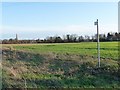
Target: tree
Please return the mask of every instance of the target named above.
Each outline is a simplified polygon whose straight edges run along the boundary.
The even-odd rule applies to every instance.
[[[61,37],[59,36],[57,37],[55,37],[55,43],[61,43],[62,41]]]
[[[106,41],[106,37],[107,38],[105,34],[100,34],[99,36],[99,40],[102,41]]]
[[[108,41],[112,41],[112,37],[113,37],[112,33],[109,32],[107,35],[107,39]]]
[[[67,36],[67,42],[70,42],[70,35],[69,34],[65,36]]]
[[[38,40],[37,38],[36,43],[40,43],[41,42],[39,38]]]
[[[85,36],[85,41],[90,41],[90,36],[86,35]]]
[[[83,36],[79,36],[78,39],[79,43],[80,42],[84,41],[84,37]]]
[[[78,36],[76,35],[78,34],[71,34],[70,36],[70,40],[68,41],[72,42],[76,42]]]

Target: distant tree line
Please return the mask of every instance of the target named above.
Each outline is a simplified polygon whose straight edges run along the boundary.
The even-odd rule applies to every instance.
[[[87,35],[83,36],[79,36],[76,34],[70,34],[72,35],[68,34],[67,35],[63,35],[63,37],[57,36],[52,36],[54,37],[51,36],[44,39],[29,40],[19,40],[15,38],[16,39],[8,39],[10,40],[6,39],[2,40],[2,43],[5,44],[20,44],[35,43],[67,43],[82,42],[96,42],[97,40],[97,34],[93,36],[89,36]],[[110,41],[120,41],[120,33],[114,32],[116,33],[107,33],[107,35],[103,34],[99,34],[99,39],[101,42]]]

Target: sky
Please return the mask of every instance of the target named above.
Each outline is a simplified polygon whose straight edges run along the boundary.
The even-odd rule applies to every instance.
[[[96,28],[96,27],[94,24],[97,18],[99,21],[99,32],[103,34],[107,34],[109,32],[118,32],[118,3],[116,2],[3,2],[2,5],[2,37],[0,38],[4,39],[15,38],[15,34],[18,34],[19,39],[30,39],[45,38],[48,36],[53,36],[60,35],[60,36],[68,34],[87,35],[91,36],[97,33]]]

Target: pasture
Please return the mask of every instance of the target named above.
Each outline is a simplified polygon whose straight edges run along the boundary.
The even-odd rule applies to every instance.
[[[71,54],[82,55],[86,55],[90,56],[97,57],[97,43],[95,42],[85,42],[81,43],[66,43],[68,44],[61,43],[63,44],[59,43],[55,44],[54,43],[50,44],[15,44],[3,45],[3,49],[5,47],[11,47],[16,50],[20,50],[29,51],[35,53],[48,53],[50,52],[62,54],[67,54],[65,53]],[[101,58],[106,58],[111,59],[118,60],[118,42],[101,42],[100,45],[100,50]]]
[[[101,42],[100,45],[101,62],[101,66],[102,67],[98,68],[97,61],[97,43],[95,42],[83,42],[79,43],[58,43],[38,44],[3,44],[2,48],[3,50],[3,87],[13,87],[42,88],[54,88],[52,87],[61,88],[79,88],[83,87],[90,88],[102,87],[113,88],[118,88],[120,85],[118,69],[119,69],[118,60],[118,42]]]

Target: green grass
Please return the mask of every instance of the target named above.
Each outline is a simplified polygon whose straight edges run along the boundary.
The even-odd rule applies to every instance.
[[[32,52],[37,53],[47,53],[51,52],[55,53],[66,54],[66,53],[71,54],[84,55],[93,56],[97,57],[97,43],[95,42],[84,42],[80,43],[76,43],[60,44],[34,44],[22,45],[16,44],[18,45],[12,45],[14,49],[19,50],[23,50]],[[101,42],[100,45],[100,50],[101,58],[105,58],[117,60],[118,58],[118,42]]]
[[[118,42],[102,42],[100,43],[101,49],[101,66],[102,67],[98,68],[97,61],[97,47],[96,49],[97,43],[95,42],[83,42],[81,43],[72,43],[42,44],[4,44],[3,47],[3,51],[4,49],[8,50],[3,55],[3,87],[25,87],[25,81],[26,79],[26,84],[28,88],[45,88],[50,87],[50,88],[54,87],[69,88],[97,88],[95,87],[102,88],[120,88],[120,79],[118,75],[118,67],[119,69],[118,62]]]

